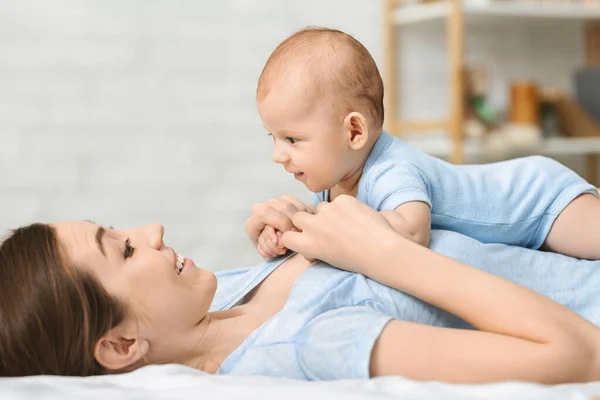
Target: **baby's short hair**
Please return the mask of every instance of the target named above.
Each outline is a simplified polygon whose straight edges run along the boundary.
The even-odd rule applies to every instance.
[[[335,103],[341,100],[344,112],[357,111],[361,112],[371,119],[371,128],[382,129],[384,117],[383,97],[384,93],[383,82],[376,64],[368,50],[358,41],[350,35],[338,30],[316,27],[309,27],[295,33],[278,45],[267,61],[259,78],[257,90],[257,100],[262,100],[267,96],[272,87],[274,80],[285,74],[287,69],[301,59],[303,63],[301,68],[311,75],[309,81],[311,86],[306,89],[317,98],[324,98]],[[335,98],[327,98],[327,94],[332,91]]]

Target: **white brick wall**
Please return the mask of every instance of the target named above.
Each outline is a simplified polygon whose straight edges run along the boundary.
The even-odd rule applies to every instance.
[[[271,142],[263,130],[254,107],[255,84],[264,62],[277,43],[295,30],[310,24],[334,26],[353,33],[378,55],[380,48],[380,5],[374,0],[347,1],[209,0],[148,1],[142,0],[0,0],[0,232],[27,222],[87,218],[121,227],[153,222],[165,224],[166,241],[182,253],[193,257],[199,265],[214,269],[252,265],[259,260],[244,234],[244,223],[254,202],[288,193],[310,200],[307,191],[270,161]]]
[[[355,35],[373,54],[376,60],[381,61],[381,5],[379,0],[40,0],[0,0],[0,231],[28,222],[86,218],[121,227],[153,222],[165,224],[167,242],[182,253],[193,257],[197,264],[214,270],[255,264],[259,259],[245,236],[243,224],[254,202],[288,193],[309,201],[308,192],[270,161],[271,142],[263,130],[254,107],[254,90],[262,65],[277,43],[295,30],[310,24],[339,28]],[[419,28],[406,36],[403,63],[409,73],[420,73],[405,82],[406,112],[422,116],[445,107],[442,45],[426,38],[441,30],[434,25]],[[562,42],[562,50],[546,45],[546,52],[571,55],[578,52]],[[510,53],[511,44],[503,43],[500,54]],[[558,72],[542,68],[545,78]]]

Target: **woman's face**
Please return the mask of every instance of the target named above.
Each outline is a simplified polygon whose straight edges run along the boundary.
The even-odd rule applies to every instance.
[[[183,270],[178,274],[177,252],[163,243],[164,228],[160,225],[151,225],[128,230],[115,230],[87,222],[67,222],[54,225],[59,239],[75,267],[89,271],[97,278],[109,294],[118,298],[126,304],[129,316],[119,329],[118,335],[123,337],[124,345],[137,341],[147,347],[143,358],[152,363],[187,363],[186,359],[201,338],[198,334],[201,321],[206,317],[216,290],[216,277],[209,271],[197,268],[191,260],[185,259]]]

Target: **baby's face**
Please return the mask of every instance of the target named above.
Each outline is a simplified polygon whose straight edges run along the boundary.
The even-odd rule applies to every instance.
[[[333,187],[348,174],[350,151],[344,134],[342,120],[336,120],[332,108],[320,99],[311,98],[304,94],[298,95],[303,91],[274,87],[265,98],[257,102],[258,111],[265,128],[273,138],[274,144],[272,156],[273,161],[282,165],[296,179],[300,181],[312,192],[319,192]]]

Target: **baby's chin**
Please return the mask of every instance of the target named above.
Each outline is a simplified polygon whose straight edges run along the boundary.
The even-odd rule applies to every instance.
[[[310,191],[314,193],[319,193],[330,189],[331,188],[326,185],[322,185],[312,184],[309,182],[303,182],[306,188]]]

